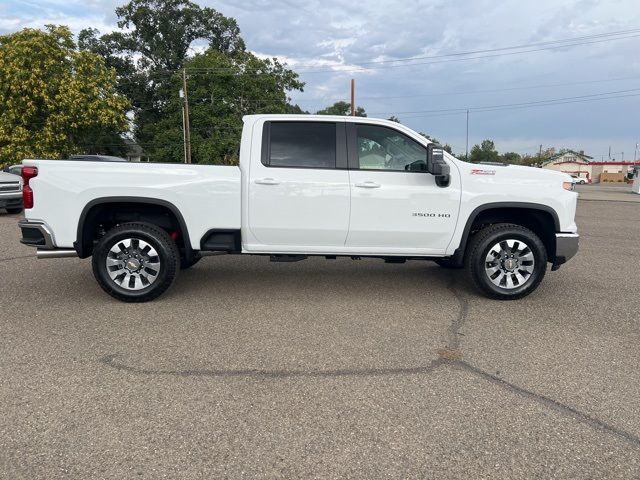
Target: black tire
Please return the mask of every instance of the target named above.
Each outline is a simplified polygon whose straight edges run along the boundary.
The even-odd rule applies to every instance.
[[[533,292],[538,286],[544,277],[547,269],[547,254],[545,246],[539,237],[532,231],[519,225],[503,223],[489,226],[479,231],[470,239],[465,260],[465,267],[472,283],[479,291],[489,298],[501,300],[513,300],[522,298]],[[505,270],[506,266],[514,264],[505,264],[501,256],[495,257],[496,261],[489,263],[485,260],[489,254],[496,251],[495,247],[499,244],[504,245],[509,240],[514,240],[519,244],[514,246],[514,250],[508,247],[503,251],[505,260],[509,262],[509,252],[513,252],[516,257],[531,259],[522,262],[522,268],[532,270],[523,281],[518,281],[516,274],[524,277],[519,266],[511,270]],[[500,286],[493,282],[510,281],[511,286]],[[524,249],[520,253],[517,249],[526,244],[528,250]],[[495,270],[490,276],[489,270]],[[519,256],[526,252],[524,257]],[[495,278],[491,279],[492,274]],[[526,262],[528,266],[524,267]]]
[[[197,263],[203,258],[199,254],[195,255],[189,260],[182,256],[180,258],[180,269],[183,270],[187,269],[193,266]]]
[[[22,212],[24,208],[20,207],[16,207],[18,208],[7,208],[6,211],[10,214],[18,214]]]
[[[116,299],[127,302],[145,302],[155,299],[170,287],[178,274],[180,261],[177,245],[164,230],[152,224],[140,222],[122,224],[111,229],[99,240],[94,249],[92,260],[93,272],[96,279],[103,290]],[[157,262],[157,268],[155,263],[146,264],[158,270],[148,270],[157,273],[145,287],[143,281],[140,282],[141,288],[135,290],[121,286],[127,278],[138,275],[138,277],[149,275],[145,267],[139,267],[139,274],[131,273],[123,267],[114,273],[123,272],[125,276],[119,282],[111,277],[106,263],[108,257],[115,261],[112,250],[117,248],[125,255],[123,260],[118,259],[124,266],[126,258],[131,258],[131,253],[140,253],[141,264],[143,259],[149,262]],[[152,257],[144,257],[144,252],[134,246],[144,242],[151,247],[156,254]],[[122,251],[122,245],[128,239],[133,239],[130,249]],[[138,283],[135,278],[134,284]]]
[[[464,268],[464,265],[460,265],[459,263],[455,263],[451,260],[453,259],[445,258],[441,258],[443,259],[438,259],[434,260],[435,263],[441,267],[447,269],[460,269]]]

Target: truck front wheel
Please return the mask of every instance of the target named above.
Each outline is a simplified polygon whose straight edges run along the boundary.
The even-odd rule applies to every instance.
[[[179,270],[180,259],[178,249],[175,243],[165,231],[153,224],[139,222],[122,224],[111,229],[100,239],[94,249],[92,261],[94,276],[103,290],[116,299],[128,302],[145,302],[156,298],[171,286]]]
[[[522,298],[533,292],[538,286],[544,277],[547,266],[547,254],[544,244],[534,232],[519,225],[503,223],[491,225],[477,232],[470,240],[465,261],[465,267],[470,278],[475,287],[488,297],[501,300],[512,300]]]

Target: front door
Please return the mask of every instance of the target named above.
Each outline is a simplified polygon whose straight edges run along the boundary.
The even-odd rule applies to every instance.
[[[259,245],[253,246],[252,250],[285,251],[322,251],[324,247],[344,247],[348,229],[350,204],[349,172],[346,168],[346,150],[345,127],[343,122],[297,121],[265,122],[263,133],[261,161],[252,161],[249,178],[249,197],[248,226]]]
[[[445,188],[437,186],[433,175],[425,171],[427,154],[426,147],[399,131],[385,126],[365,124],[357,124],[349,128],[349,152],[351,195],[351,210],[349,231],[346,246],[378,250],[382,253],[411,254],[442,254],[448,246],[456,226],[460,200],[459,176],[453,164],[451,170],[451,184]]]

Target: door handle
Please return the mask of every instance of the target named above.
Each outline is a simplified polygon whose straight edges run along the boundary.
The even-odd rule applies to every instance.
[[[363,181],[365,182],[356,183],[355,186],[361,188],[379,188],[382,186],[381,185],[375,182],[371,181]]]
[[[266,185],[279,185],[280,182],[277,180],[273,178],[262,178],[264,179],[259,179],[255,180],[256,185],[257,184]]]

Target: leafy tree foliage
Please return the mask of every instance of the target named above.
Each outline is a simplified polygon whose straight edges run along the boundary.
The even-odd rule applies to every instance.
[[[482,141],[480,145],[474,145],[469,155],[469,161],[473,163],[488,162],[496,162],[500,161],[499,154],[497,150],[495,149],[495,145],[493,141],[487,139]]]
[[[211,48],[203,53],[197,54],[185,64],[188,72],[198,72],[187,77],[190,103],[192,158],[193,163],[214,163],[237,164],[243,116],[248,114],[271,113],[288,113],[293,109],[285,92],[296,89],[302,89],[302,84],[295,73],[285,68],[275,59],[260,59],[248,52],[238,52],[233,57]],[[166,114],[158,122],[146,126],[145,134],[154,139],[152,156],[163,161],[183,161],[182,108],[182,101],[176,94],[164,110]],[[179,76],[173,76],[173,90],[177,92],[183,82]],[[252,71],[253,75],[242,75],[246,71]]]
[[[128,128],[125,113],[129,102],[115,91],[115,73],[107,67],[100,57],[87,51],[78,51],[68,27],[48,25],[45,31],[28,29],[9,35],[0,36],[0,144],[0,163],[13,163],[29,157],[60,158],[69,154],[94,150],[91,146],[99,142],[114,143],[113,149],[105,148],[92,153],[117,153],[118,148],[124,145],[119,134]]]
[[[316,112],[319,115],[328,115],[347,116],[351,116],[351,102],[339,101],[332,105],[325,108]],[[356,107],[355,115],[359,117],[366,117],[367,115],[365,109],[362,107]]]
[[[102,56],[107,64],[118,71],[119,90],[132,100],[134,115],[134,136],[155,161],[181,161],[183,157],[183,141],[181,103],[178,93],[182,86],[177,74],[180,69],[187,68],[193,161],[214,162],[233,162],[235,148],[239,141],[238,128],[243,114],[265,112],[304,113],[297,105],[290,105],[285,91],[303,88],[296,74],[275,61],[262,60],[247,52],[235,20],[224,16],[213,8],[199,6],[188,0],[132,0],[127,4],[116,9],[119,27],[123,30],[100,36],[96,29],[85,29],[80,33],[79,42],[81,47]],[[204,54],[190,56],[196,47],[207,47]],[[214,140],[218,143],[219,147],[214,147]]]
[[[443,150],[447,152],[452,155],[453,155],[452,149],[450,145],[446,144],[442,145],[440,141],[438,139],[427,134],[422,132],[419,134],[426,138],[430,141],[437,144],[442,146]]]
[[[500,161],[504,163],[511,164],[521,164],[522,160],[522,159],[521,155],[515,152],[506,152],[500,156]]]

